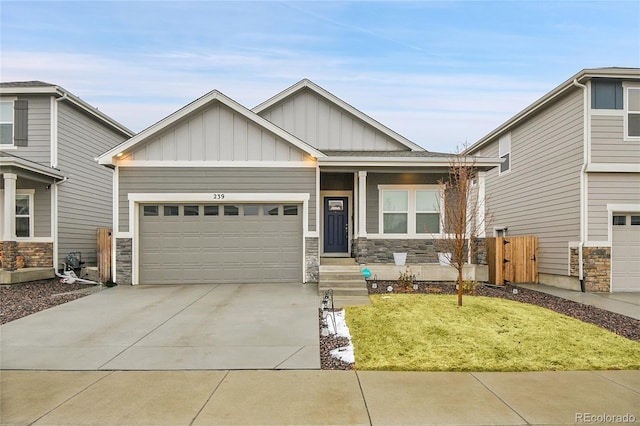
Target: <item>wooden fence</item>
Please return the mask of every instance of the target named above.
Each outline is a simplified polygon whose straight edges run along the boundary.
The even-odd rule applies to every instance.
[[[112,246],[113,240],[111,228],[99,228],[97,232],[97,251],[98,256],[97,263],[100,282],[104,283],[112,280]]]
[[[494,284],[498,285],[502,285],[510,283],[538,283],[538,237],[532,236],[519,236],[517,237],[505,237],[487,238],[487,261],[489,268],[489,281]]]

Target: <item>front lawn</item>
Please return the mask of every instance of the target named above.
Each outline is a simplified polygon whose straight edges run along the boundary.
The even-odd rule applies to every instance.
[[[537,306],[497,298],[465,296],[462,308],[457,307],[455,295],[388,294],[384,295],[371,295],[372,306],[346,307],[346,318],[355,350],[355,368],[361,370],[462,371],[533,371],[556,370],[632,369],[640,369],[640,342],[630,340],[598,327]]]

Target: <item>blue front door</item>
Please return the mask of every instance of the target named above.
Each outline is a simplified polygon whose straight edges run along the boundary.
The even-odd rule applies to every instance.
[[[324,197],[324,253],[348,253],[349,238],[348,223],[349,214],[348,209],[348,197]]]

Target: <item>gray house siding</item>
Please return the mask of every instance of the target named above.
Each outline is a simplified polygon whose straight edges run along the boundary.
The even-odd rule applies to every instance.
[[[127,156],[122,160],[155,161],[302,161],[308,157],[305,153],[225,106],[219,104],[215,104],[205,109],[198,111],[160,134]]]
[[[215,193],[225,192],[248,193],[309,193],[309,231],[316,231],[316,168],[170,168],[148,167],[119,167],[119,232],[129,232],[129,210],[128,193]]]
[[[42,96],[20,95],[18,99],[27,101],[28,114],[27,133],[28,137],[26,146],[21,146],[14,151],[9,151],[25,159],[39,163],[47,166],[51,166],[51,153],[50,149],[51,141],[51,109],[50,107],[51,97],[47,96]]]
[[[260,115],[316,148],[320,150],[382,150],[400,151],[407,150],[407,147],[399,143],[333,103],[327,101],[310,90],[302,90],[284,101],[260,113]]]
[[[486,184],[487,202],[489,209],[494,215],[494,226],[508,227],[508,235],[535,235],[539,237],[539,269],[540,273],[567,275],[569,261],[568,254],[568,242],[579,240],[580,214],[580,174],[583,158],[583,93],[577,89],[513,129],[511,133],[511,171],[499,175],[498,168],[487,172]],[[477,153],[482,156],[498,157],[498,141],[497,139]]]
[[[589,173],[588,178],[589,185],[588,196],[588,234],[587,239],[593,241],[608,241],[609,237],[608,232],[608,228],[610,219],[608,215],[607,204],[638,204],[640,199],[640,180],[637,174],[627,173]]]
[[[124,140],[125,136],[107,128],[92,118],[63,101],[58,104],[58,165],[62,172],[70,179],[59,185],[58,206],[58,231],[59,239],[58,254],[61,261],[72,251],[80,251],[86,264],[96,264],[96,230],[100,227],[110,228],[112,224],[112,171],[97,164],[95,160],[96,157]]]
[[[622,114],[618,115],[596,115],[597,110],[593,110],[591,118],[591,162],[596,163],[618,163],[635,164],[640,163],[640,144],[634,142],[624,141],[624,118]]]
[[[24,189],[35,190],[33,202],[34,206],[33,216],[34,234],[35,238],[52,238],[51,227],[51,190],[46,188],[48,184],[41,182],[24,179],[18,179],[16,183],[16,190]]]

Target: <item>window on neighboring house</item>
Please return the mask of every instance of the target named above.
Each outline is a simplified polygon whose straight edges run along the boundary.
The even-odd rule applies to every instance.
[[[15,221],[16,237],[21,238],[32,238],[33,228],[32,213],[33,197],[31,194],[16,194],[16,200]]]
[[[509,133],[499,138],[499,156],[503,161],[500,166],[500,174],[510,171],[511,157],[511,134]]]
[[[602,109],[623,110],[623,89],[621,80],[601,78],[594,78],[591,82],[591,109]]]
[[[0,145],[7,146],[12,146],[14,143],[14,101],[0,101]]]
[[[388,186],[379,186],[381,203],[381,231],[385,234],[402,234],[409,235],[432,234],[441,234],[441,209],[442,191],[440,187],[424,185],[412,187],[401,187],[390,185]]]
[[[27,146],[27,141],[28,127],[27,123],[28,119],[28,101],[24,100],[2,100],[0,103],[0,148],[19,146]]]
[[[640,140],[640,87],[636,86],[637,87],[627,87],[626,95],[625,128],[626,138],[636,140]]]

